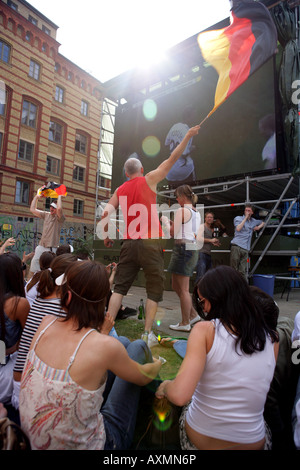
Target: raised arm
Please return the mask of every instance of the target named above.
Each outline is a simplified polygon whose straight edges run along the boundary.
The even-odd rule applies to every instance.
[[[5,253],[5,249],[10,246],[14,245],[16,240],[12,237],[8,239],[0,246],[0,255],[4,253]]]
[[[62,202],[62,197],[63,196],[59,195],[57,201],[57,214],[58,218],[59,218],[63,217],[64,213],[63,215]]]
[[[180,157],[184,151],[190,139],[194,136],[198,134],[200,128],[200,124],[189,129],[185,136],[181,142],[174,150],[171,154],[169,158],[163,161],[158,167],[158,168],[150,172],[145,176],[147,183],[152,190],[156,192],[156,185],[166,177],[172,167],[175,163]]]
[[[34,216],[41,218],[42,217],[41,215],[43,211],[38,210],[36,206],[37,206],[37,202],[42,196],[37,193],[34,197],[31,203],[30,210]]]

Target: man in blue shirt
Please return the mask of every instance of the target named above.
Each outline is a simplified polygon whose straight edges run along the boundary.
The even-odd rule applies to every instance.
[[[258,231],[264,226],[264,222],[253,218],[253,207],[249,204],[245,204],[244,216],[238,216],[234,218],[235,233],[231,243],[230,266],[242,273],[247,280],[247,264],[248,256],[250,248],[253,231]]]

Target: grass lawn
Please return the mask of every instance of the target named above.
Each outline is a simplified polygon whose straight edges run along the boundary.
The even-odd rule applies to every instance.
[[[160,377],[162,380],[171,379],[175,377],[179,368],[181,364],[182,360],[172,347],[161,346],[159,345],[151,348],[152,354],[155,357],[162,356],[167,362],[163,364],[160,371]],[[125,336],[132,341],[140,338],[144,330],[144,320],[137,320],[130,317],[124,320],[117,320],[115,324],[115,328],[119,336]]]
[[[159,418],[154,406],[154,395],[157,385],[154,383],[154,390],[149,384],[149,390],[147,385],[141,395],[142,398],[139,405],[138,415],[132,449],[147,450],[163,449],[168,450],[180,450],[178,425],[175,424],[178,422],[179,415],[169,415],[169,410],[166,414],[165,420],[161,421],[161,417]],[[150,348],[154,357],[160,356],[167,360],[162,366],[159,375],[159,380],[173,379],[176,375],[181,364],[182,360],[172,347],[161,346],[160,345]],[[141,338],[141,335],[144,331],[144,320],[139,320],[130,317],[124,320],[117,320],[115,323],[115,328],[119,336],[125,336],[132,341]],[[154,424],[152,428],[148,428],[149,424],[152,419]],[[154,334],[159,333],[154,330]],[[157,414],[156,419],[153,414]]]

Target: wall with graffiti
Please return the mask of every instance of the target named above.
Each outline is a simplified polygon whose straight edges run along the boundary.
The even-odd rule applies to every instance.
[[[4,216],[0,216],[0,241],[3,241],[10,237],[15,238],[16,242],[14,246],[10,247],[10,251],[15,252],[22,257],[24,252],[29,253],[33,251],[38,244],[42,234],[43,224],[43,220],[35,217],[26,217]],[[65,244],[73,244],[73,241],[79,238],[89,238],[94,232],[94,228],[92,224],[83,224],[79,223],[65,222],[60,235],[60,245]]]

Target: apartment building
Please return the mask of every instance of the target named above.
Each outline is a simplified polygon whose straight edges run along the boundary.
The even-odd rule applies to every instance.
[[[61,243],[67,242],[71,243],[74,238],[83,237],[93,232],[95,214],[97,182],[102,188],[107,185],[107,189],[98,189],[98,200],[107,199],[110,193],[108,180],[98,175],[98,160],[103,94],[103,86],[100,82],[59,53],[59,44],[55,38],[59,27],[24,0],[0,0],[0,239],[14,236],[17,240],[15,250],[22,253],[35,247],[41,235],[42,227],[40,219],[34,218],[29,209],[31,201],[38,188],[51,181],[63,184],[67,187],[67,196],[62,200],[66,221],[61,233]],[[48,209],[52,200],[44,198],[38,202],[38,209]]]

